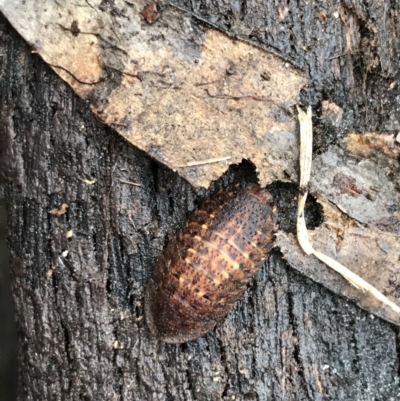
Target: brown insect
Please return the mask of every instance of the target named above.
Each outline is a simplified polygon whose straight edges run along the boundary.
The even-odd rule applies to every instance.
[[[252,184],[242,190],[224,191],[206,201],[203,206],[195,211],[189,220],[176,236],[170,240],[163,255],[159,258],[154,275],[147,285],[145,297],[145,311],[147,323],[152,333],[163,341],[169,343],[181,343],[195,339],[207,333],[232,309],[234,304],[244,292],[247,285],[272,246],[274,233],[276,229],[276,212],[271,203],[271,197],[267,190],[261,189],[258,185]]]

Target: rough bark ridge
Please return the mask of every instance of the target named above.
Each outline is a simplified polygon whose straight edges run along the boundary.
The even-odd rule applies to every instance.
[[[5,173],[4,190],[8,207],[9,243],[18,326],[20,375],[19,400],[269,400],[396,400],[400,395],[398,371],[397,328],[374,318],[289,269],[275,251],[260,270],[245,296],[216,331],[199,340],[182,345],[163,345],[151,337],[143,321],[142,297],[143,290],[166,240],[183,222],[188,214],[207,193],[192,188],[174,173],[160,166],[96,121],[83,102],[35,55],[6,23],[2,22],[0,50],[0,105],[1,170]],[[334,32],[323,48],[320,44],[303,60],[316,77],[309,86],[315,102],[329,92],[344,100],[346,85],[354,91],[349,79],[327,81],[313,65],[327,53],[327,47],[343,37]],[[311,21],[312,6],[289,2],[290,18],[298,18],[297,7],[301,7],[303,31],[280,30],[274,46],[284,53],[300,51],[299,42],[314,38]],[[244,2],[229,2],[234,18],[247,19],[253,24],[267,24],[271,33],[278,22],[265,15],[272,6],[267,2]],[[350,98],[344,112],[354,116],[358,127],[382,128],[387,120],[372,107],[365,116]],[[249,166],[232,170],[209,191],[238,182],[256,179]],[[356,22],[364,15],[384,12],[358,3],[349,7]],[[226,2],[213,2],[217,9],[203,1],[202,10],[216,16],[226,12]],[[65,213],[58,217],[50,216],[49,211],[63,203],[70,205]],[[371,91],[386,92],[377,85],[368,83],[362,99],[373,98]],[[387,63],[377,78],[394,74]],[[377,50],[384,61],[387,50],[378,45]],[[140,183],[140,188],[119,180]],[[387,32],[392,41],[396,40],[393,32]]]

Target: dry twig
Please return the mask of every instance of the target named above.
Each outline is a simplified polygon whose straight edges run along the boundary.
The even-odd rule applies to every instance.
[[[121,179],[119,179],[119,182],[130,185],[135,186],[139,186],[140,188],[141,184],[125,180]]]
[[[190,167],[195,166],[209,164],[224,161],[231,159],[231,156],[225,156],[227,157],[213,158],[212,158],[200,161],[195,161],[189,162],[186,164],[178,167],[184,168],[182,167]]]

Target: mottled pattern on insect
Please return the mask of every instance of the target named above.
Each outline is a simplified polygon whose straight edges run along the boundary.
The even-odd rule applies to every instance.
[[[159,258],[154,275],[147,285],[145,297],[145,310],[147,323],[152,333],[164,342],[175,343],[190,341],[203,335],[209,331],[232,309],[234,304],[243,293],[247,285],[272,247],[274,234],[277,228],[276,219],[276,210],[272,207],[270,193],[254,183],[242,190],[223,191],[207,200],[202,207],[196,210],[182,229],[169,242],[163,255]]]

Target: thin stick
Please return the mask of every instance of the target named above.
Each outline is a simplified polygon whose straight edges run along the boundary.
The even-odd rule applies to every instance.
[[[123,180],[124,179],[119,179],[119,182],[126,184],[140,187],[141,185],[141,184],[129,181]]]
[[[396,313],[400,313],[400,307],[391,301],[378,290],[353,272],[335,260],[313,248],[310,242],[304,216],[304,212],[305,204],[308,192],[307,187],[310,179],[312,158],[312,131],[311,108],[309,107],[306,113],[298,107],[298,115],[300,126],[300,193],[298,201],[297,230],[297,237],[300,245],[304,252],[308,255],[312,254],[324,263],[340,274],[355,287],[365,292],[369,292],[377,299],[394,310]]]
[[[227,157],[213,158],[212,158],[200,161],[193,161],[181,166],[178,166],[181,168],[186,167],[190,167],[195,166],[208,164],[215,163],[228,160],[231,159],[231,156],[225,156]]]

